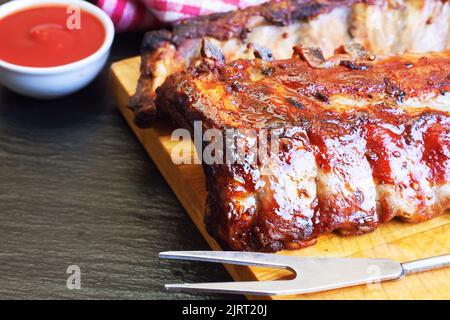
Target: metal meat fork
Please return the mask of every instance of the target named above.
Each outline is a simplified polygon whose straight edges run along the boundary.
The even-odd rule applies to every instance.
[[[261,253],[222,251],[171,251],[159,253],[160,258],[201,261],[241,265],[247,265],[287,269],[295,273],[296,277],[291,280],[257,281],[200,283],[168,284],[164,287],[169,290],[200,291],[253,295],[280,295],[301,294],[352,286],[360,284],[366,284],[388,280],[399,279],[410,274],[450,266],[450,254],[423,259],[404,263],[400,263],[389,259],[332,258],[320,257],[298,257]]]

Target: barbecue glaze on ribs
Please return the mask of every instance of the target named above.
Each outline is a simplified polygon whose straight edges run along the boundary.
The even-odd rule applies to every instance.
[[[373,231],[380,224],[396,217],[412,222],[427,220],[450,209],[450,52],[450,4],[443,0],[281,0],[229,13],[211,15],[183,21],[171,29],[148,32],[142,46],[141,76],[136,93],[131,102],[137,125],[149,126],[156,116],[165,116],[191,131],[194,120],[202,120],[203,130],[216,129],[222,132],[232,128],[239,129],[242,138],[235,148],[247,151],[255,144],[255,137],[245,130],[269,131],[269,141],[276,132],[280,142],[278,156],[254,160],[249,152],[242,163],[203,164],[208,192],[206,221],[209,232],[229,248],[236,250],[274,251],[300,248],[314,243],[319,235],[335,231],[345,234],[359,234]],[[204,142],[203,149],[211,145]]]
[[[260,59],[240,60],[225,64],[204,52],[205,63],[173,75],[157,90],[156,104],[159,110],[183,127],[191,129],[194,121],[201,120],[204,130],[213,128],[223,131],[228,128],[253,129],[259,132],[264,129],[278,129],[280,139],[279,158],[253,162],[247,159],[242,164],[203,164],[208,194],[206,222],[209,232],[233,250],[274,251],[285,249],[294,249],[313,244],[320,234],[336,231],[345,234],[360,234],[372,231],[381,223],[397,217],[410,222],[419,222],[441,214],[450,207],[450,51],[438,53],[409,54],[372,61],[355,61],[343,60],[328,68],[316,68],[301,54],[287,60],[265,61]],[[239,147],[246,148],[255,140],[249,136]]]
[[[345,44],[360,44],[369,52],[378,55],[387,55],[416,52],[442,51],[450,48],[450,4],[445,0],[280,0],[238,11],[210,15],[182,21],[174,25],[171,31],[164,30],[152,31],[145,36],[142,47],[141,76],[136,93],[131,102],[131,106],[135,112],[137,124],[142,127],[149,126],[157,114],[154,102],[155,91],[170,74],[183,70],[200,62],[200,55],[201,39],[206,38],[221,48],[228,62],[238,59],[254,57],[254,46],[260,46],[270,49],[276,59],[285,59],[291,57],[293,46],[320,47],[326,57],[333,54],[335,48]]]

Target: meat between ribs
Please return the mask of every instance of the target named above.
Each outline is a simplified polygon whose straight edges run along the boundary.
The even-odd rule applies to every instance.
[[[311,67],[308,62],[298,58],[274,61],[252,60],[239,60],[226,64],[215,62],[206,63],[172,75],[157,91],[156,104],[159,110],[182,126],[191,130],[194,120],[202,121],[204,130],[212,128],[224,131],[228,128],[253,129],[260,132],[267,129],[279,130],[280,146],[278,157],[252,162],[247,159],[243,163],[203,164],[208,192],[206,222],[209,232],[229,248],[236,250],[276,251],[283,249],[294,249],[313,244],[319,235],[335,231],[345,234],[360,234],[372,231],[381,223],[397,217],[410,222],[423,221],[443,213],[450,205],[450,52],[410,54],[362,63],[342,62],[336,66],[325,69]],[[241,148],[247,148],[253,138],[247,137]]]

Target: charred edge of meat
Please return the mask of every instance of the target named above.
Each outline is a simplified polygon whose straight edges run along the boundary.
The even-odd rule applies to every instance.
[[[225,56],[222,50],[219,46],[213,44],[212,42],[205,38],[202,39],[201,51],[201,55],[203,59],[203,62],[207,64],[214,64],[218,63],[222,64],[225,63]]]
[[[144,53],[145,52],[153,51],[157,49],[161,46],[162,43],[169,42],[172,40],[172,34],[170,31],[166,30],[162,29],[164,30],[158,30],[147,32],[144,37],[141,47],[141,51]]]
[[[174,25],[172,33],[172,42],[177,45],[181,43],[186,39],[199,38],[207,36],[215,38],[219,40],[227,40],[231,38],[245,38],[247,33],[251,30],[250,22],[252,17],[262,17],[268,23],[274,25],[288,25],[299,20],[305,20],[331,10],[340,6],[352,5],[356,3],[367,2],[372,2],[370,0],[284,0],[278,2],[272,1],[256,6],[252,6],[245,9],[229,12],[212,14],[191,19],[182,20]]]
[[[153,107],[153,101],[150,97],[151,102],[146,103],[142,103],[138,102],[135,100],[130,102],[130,107],[132,110],[135,109],[135,113],[134,122],[139,128],[146,128],[150,127],[153,122],[157,119],[157,109]],[[146,106],[144,107],[140,107],[140,108],[137,106]]]
[[[368,70],[369,68],[369,66],[365,64],[361,63],[356,63],[352,61],[346,60],[341,60],[340,63],[341,66],[344,66],[352,70]]]
[[[142,71],[135,94],[131,98],[128,106],[134,113],[134,121],[137,126],[141,128],[145,128],[150,126],[157,117],[157,111],[154,104],[154,100],[151,94],[148,94],[148,89],[151,84],[152,78],[147,75]],[[144,68],[144,59],[141,63],[141,69]]]
[[[307,62],[310,67],[317,68],[324,64],[325,60],[322,50],[319,48],[311,47],[295,46],[293,49],[293,57],[295,57],[299,58],[304,61]]]
[[[151,85],[153,76],[147,68],[152,51],[153,52],[163,46],[163,44],[171,41],[172,35],[170,31],[162,29],[164,30],[149,31],[145,36],[141,45],[141,51],[142,53],[140,71],[140,76],[135,94],[130,98],[129,108],[134,112],[135,116],[134,121],[137,126],[143,128],[149,127],[156,118],[157,116],[157,111],[154,105],[154,100],[148,89]]]
[[[272,51],[268,48],[261,46],[260,46],[256,44],[252,44],[252,47],[255,58],[260,59],[264,61],[273,61],[274,57]]]
[[[334,53],[337,54],[347,54],[351,56],[353,58],[359,60],[370,60],[374,61],[375,57],[367,52],[363,45],[359,44],[360,43],[350,42],[352,43],[347,43],[343,45],[336,49]]]
[[[137,126],[143,128],[149,127],[157,117],[157,111],[154,105],[154,100],[148,89],[151,85],[153,76],[148,69],[147,66],[149,58],[152,52],[160,48],[163,44],[171,41],[172,33],[167,30],[157,30],[146,33],[141,46],[142,58],[141,57],[140,76],[136,92],[130,99],[129,108],[134,112],[135,116],[134,121]]]

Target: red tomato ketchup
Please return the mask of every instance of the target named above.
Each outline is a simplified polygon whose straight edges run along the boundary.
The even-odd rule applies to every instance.
[[[0,19],[0,60],[17,65],[32,67],[51,67],[63,65],[78,61],[91,55],[101,47],[105,39],[106,34],[105,29],[100,20],[90,13],[82,9],[78,12],[68,11],[66,6],[51,5],[35,7],[15,12]]]

